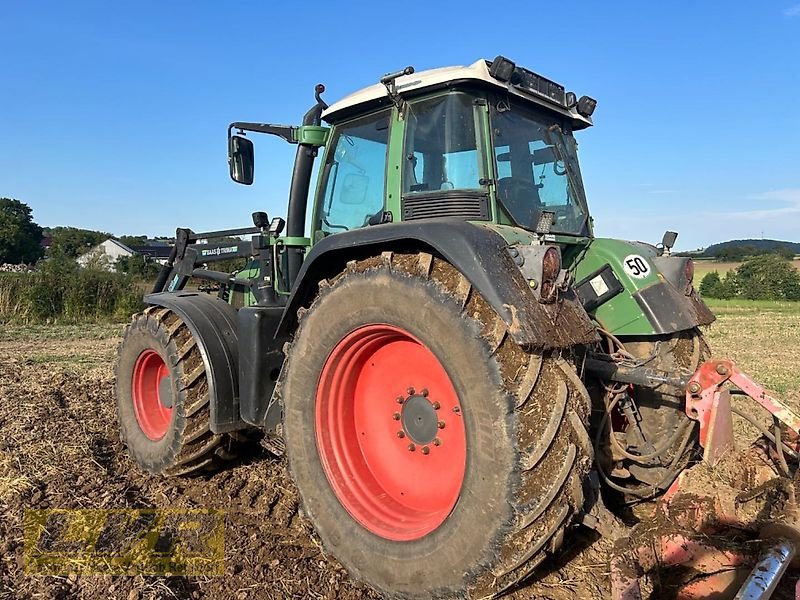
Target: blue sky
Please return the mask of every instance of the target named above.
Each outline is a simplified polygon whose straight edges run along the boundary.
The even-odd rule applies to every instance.
[[[255,186],[236,186],[227,175],[225,129],[232,119],[296,124],[311,104],[314,83],[324,82],[329,102],[376,81],[384,73],[411,64],[420,69],[471,62],[501,54],[599,101],[594,127],[579,134],[583,175],[598,235],[657,241],[667,227],[681,232],[678,247],[685,250],[736,237],[767,237],[800,241],[800,5],[797,0],[660,2],[441,2],[408,0],[402,3],[336,2],[5,2],[0,10],[0,193],[29,203],[40,225],[70,225],[125,234],[171,234],[178,225],[200,230],[248,225],[253,209],[284,216],[294,148],[275,138],[258,138]]]

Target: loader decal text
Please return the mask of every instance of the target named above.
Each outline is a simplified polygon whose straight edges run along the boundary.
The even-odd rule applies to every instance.
[[[25,510],[23,519],[24,533],[24,570],[26,574],[48,575],[71,574],[153,575],[222,575],[224,571],[224,511],[209,509],[79,509],[50,509],[46,510]]]
[[[220,247],[209,249],[203,249],[200,251],[201,256],[216,256],[228,254],[234,254],[238,252],[238,246],[230,246],[228,247]]]

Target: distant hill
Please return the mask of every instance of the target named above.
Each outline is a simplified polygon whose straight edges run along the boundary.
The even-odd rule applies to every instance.
[[[791,249],[796,254],[800,254],[800,243],[767,239],[741,239],[737,240],[732,240],[711,245],[704,250],[701,255],[709,257],[714,257],[731,253],[731,251],[741,250],[745,253],[759,254],[771,252],[779,248],[784,247]],[[755,252],[751,252],[754,248]]]

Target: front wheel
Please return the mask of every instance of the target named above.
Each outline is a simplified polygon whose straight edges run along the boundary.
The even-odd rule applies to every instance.
[[[290,349],[281,384],[287,457],[306,512],[327,548],[356,578],[365,580],[383,593],[412,598],[480,596],[500,592],[518,583],[560,545],[565,530],[583,505],[582,482],[591,465],[591,446],[585,429],[590,399],[570,362],[556,355],[525,352],[508,336],[503,322],[454,267],[429,255],[387,255],[353,264],[331,284],[324,281],[319,295],[305,314]]]
[[[205,365],[196,340],[178,315],[168,309],[154,306],[135,316],[125,331],[117,356],[115,394],[121,438],[132,458],[146,471],[168,475],[183,475],[197,472],[214,466],[220,458],[230,458],[230,438],[224,434],[214,434],[210,429],[209,391]]]

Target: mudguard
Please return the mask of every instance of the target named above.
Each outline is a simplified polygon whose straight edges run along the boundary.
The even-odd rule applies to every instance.
[[[148,304],[162,306],[177,313],[190,330],[196,341],[205,365],[208,382],[210,413],[210,429],[215,433],[222,433],[247,427],[247,423],[241,420],[240,413],[238,370],[239,359],[236,310],[223,300],[204,293],[185,291],[170,293],[158,293],[146,295],[143,300]]]
[[[428,220],[384,224],[341,233],[327,237],[316,244],[305,259],[278,329],[278,336],[292,334],[297,324],[297,309],[309,304],[318,291],[318,281],[337,275],[346,267],[347,262],[377,255],[384,251],[405,252],[428,252],[440,256],[459,270],[505,322],[514,341],[525,348],[538,349],[562,348],[596,341],[595,327],[572,290],[563,293],[557,303],[547,305],[539,303],[507,250],[509,245],[500,235],[490,229],[455,219],[432,219]]]

